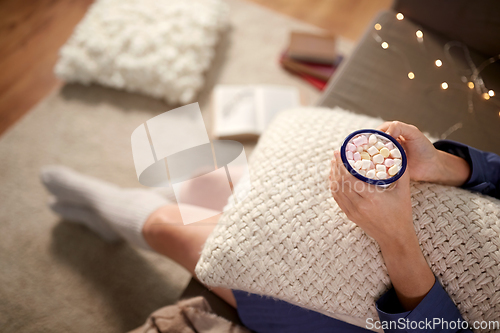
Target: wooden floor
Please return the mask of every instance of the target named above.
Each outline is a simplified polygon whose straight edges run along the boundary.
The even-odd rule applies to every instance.
[[[48,93],[62,84],[53,74],[53,67],[57,59],[58,50],[71,34],[74,27],[84,15],[92,0],[0,0],[0,136]],[[377,12],[390,6],[391,0],[250,0],[280,12],[326,29],[336,34],[356,40]]]

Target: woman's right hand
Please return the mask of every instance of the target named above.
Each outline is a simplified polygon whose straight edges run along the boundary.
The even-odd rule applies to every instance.
[[[377,129],[383,131],[390,135],[399,141],[403,147],[407,155],[408,161],[408,170],[412,180],[437,183],[454,186],[461,186],[468,180],[470,173],[470,165],[463,159],[456,156],[436,149],[433,145],[417,127],[398,121],[386,122]]]

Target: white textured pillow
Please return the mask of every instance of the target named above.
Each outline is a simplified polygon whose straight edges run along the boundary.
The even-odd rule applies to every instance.
[[[375,127],[382,121],[340,110],[306,108],[284,112],[275,120],[262,137],[250,159],[250,178],[252,187],[247,198],[237,203],[231,202],[204,247],[195,271],[201,281],[210,286],[219,286],[272,296],[362,326],[367,318],[377,318],[374,301],[390,288],[390,281],[378,245],[344,215],[332,197],[328,186],[329,165],[334,149],[338,148],[346,135],[357,129]],[[500,320],[500,201],[495,199],[461,189],[425,183],[413,183],[411,189],[414,223],[423,252],[432,269],[467,321]],[[239,183],[234,190],[238,195]]]
[[[228,6],[220,0],[97,0],[90,8],[84,18],[75,29],[74,33],[60,51],[60,58],[55,68],[56,75],[68,82],[77,82],[85,84],[96,83],[115,88],[144,94],[157,98],[163,99],[172,104],[191,102],[204,83],[204,73],[210,66],[221,31],[228,25]]]

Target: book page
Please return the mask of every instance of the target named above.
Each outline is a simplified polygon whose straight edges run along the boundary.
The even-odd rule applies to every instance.
[[[257,109],[258,125],[261,134],[278,113],[285,110],[297,107],[300,105],[300,96],[297,88],[284,86],[260,86],[257,89],[257,98],[259,106]]]
[[[257,106],[256,95],[256,90],[254,86],[238,86],[220,85],[215,88],[214,93],[214,134],[219,137],[224,136],[230,136],[242,134],[258,134],[259,128],[256,113]]]

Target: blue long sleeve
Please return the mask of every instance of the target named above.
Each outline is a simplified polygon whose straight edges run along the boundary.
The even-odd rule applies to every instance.
[[[394,289],[390,290],[386,293],[376,302],[376,306],[381,323],[381,327],[385,333],[408,332],[448,332],[473,333],[468,328],[468,323],[464,321],[460,313],[453,302],[450,298],[437,279],[429,292],[416,308],[411,311],[405,311],[398,299]]]
[[[488,195],[496,198],[500,198],[500,156],[489,152],[484,152],[469,146],[456,142],[448,140],[442,140],[434,143],[434,146],[438,149],[460,157],[465,159],[471,168],[471,175],[467,183],[462,186],[462,188]]]
[[[405,311],[398,299],[393,288],[382,296],[376,303],[378,313],[382,324],[386,325],[385,332],[471,332],[467,327],[454,303],[436,278],[434,286],[414,310],[410,311]],[[467,161],[471,169],[471,176],[462,188],[495,197],[500,199],[500,156],[493,153],[484,152],[457,142],[446,140],[436,141],[433,145],[438,149],[460,157]]]

